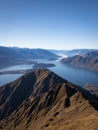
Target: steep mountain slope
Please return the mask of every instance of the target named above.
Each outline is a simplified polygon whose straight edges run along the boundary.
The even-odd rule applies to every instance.
[[[93,51],[95,52],[91,52],[83,55],[82,56],[78,55],[71,57],[65,58],[61,60],[61,63],[71,65],[75,65],[75,66],[87,68],[93,70],[98,71],[98,51]]]
[[[43,59],[52,60],[56,60],[59,56],[56,55],[52,53],[47,50],[43,49],[33,49],[23,48],[19,48],[11,47],[13,48],[9,47],[4,47],[0,46],[0,62],[1,60],[0,65],[1,67],[4,66],[2,67],[15,64],[30,63],[32,62],[29,60],[33,59],[31,60],[38,59]]]
[[[32,129],[41,130],[69,130],[74,129],[83,130],[93,130],[97,128],[98,128],[98,112],[97,114],[98,106],[98,101],[96,97],[95,97],[85,90],[61,78],[54,73],[48,70],[35,70],[32,72],[25,75],[13,82],[3,86],[0,89],[0,129],[5,130],[34,130]]]

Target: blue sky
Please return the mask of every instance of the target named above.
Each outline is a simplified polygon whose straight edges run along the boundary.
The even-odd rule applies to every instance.
[[[93,48],[98,49],[98,0],[0,0],[0,45],[3,46],[15,46],[24,47],[35,48],[64,49],[85,48]]]

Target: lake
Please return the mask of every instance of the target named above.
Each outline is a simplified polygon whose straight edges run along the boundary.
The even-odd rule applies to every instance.
[[[36,61],[39,63],[52,63],[56,65],[55,67],[48,68],[63,78],[66,79],[71,82],[78,85],[83,86],[88,83],[93,84],[97,86],[98,86],[98,73],[96,72],[84,69],[75,68],[73,67],[64,65],[59,62],[59,60],[54,61],[38,60]],[[4,75],[0,75],[0,86],[7,83],[11,82],[16,79],[20,77],[21,76],[23,75],[21,74],[2,74]],[[31,69],[33,65],[15,65],[17,66],[8,67],[1,69],[0,70],[1,72],[11,70],[20,70]]]

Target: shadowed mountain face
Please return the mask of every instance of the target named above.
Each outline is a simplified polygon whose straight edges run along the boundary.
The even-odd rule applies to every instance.
[[[94,129],[98,127],[98,112],[97,114],[98,106],[98,102],[97,98],[92,95],[87,91],[77,86],[72,84],[66,80],[63,79],[54,73],[48,70],[42,69],[43,70],[37,69],[39,70],[34,70],[34,71],[25,75],[13,82],[5,85],[0,88],[0,129],[5,130],[30,130],[34,129],[39,130],[56,130],[54,129],[63,130],[77,129],[80,130],[84,129],[86,130],[90,130]]]
[[[93,51],[95,52],[91,52],[83,55],[82,56],[78,55],[71,57],[65,58],[61,60],[61,63],[70,65],[74,65],[80,67],[87,68],[93,70],[98,71],[98,51]]]

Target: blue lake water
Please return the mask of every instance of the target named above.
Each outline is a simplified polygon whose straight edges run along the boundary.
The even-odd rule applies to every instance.
[[[71,82],[78,85],[83,86],[88,83],[93,84],[97,86],[98,86],[98,73],[96,73],[96,72],[84,69],[77,68],[69,66],[64,65],[59,62],[57,62],[57,66],[53,68],[50,69],[60,76],[65,79],[66,79]]]
[[[32,64],[28,65],[24,65],[26,64],[22,65],[19,65],[8,67],[0,69],[0,72],[13,70],[22,70],[20,69],[24,70],[27,69],[32,68],[33,65]]]
[[[98,86],[98,73],[96,72],[91,71],[89,70],[76,68],[69,66],[64,65],[59,62],[58,60],[56,61],[50,61],[42,60],[38,60],[39,63],[52,63],[56,65],[55,67],[48,68],[63,78],[66,79],[71,82],[78,85],[83,86],[88,83],[93,84],[97,86]],[[3,74],[5,75],[0,75],[0,86],[7,83],[11,82],[16,79],[20,77],[21,76],[23,75],[21,74]],[[0,70],[1,71],[16,70],[31,69],[33,65],[15,65],[17,66],[7,67]]]
[[[0,75],[0,86],[7,83],[11,82],[15,80],[21,76],[23,75],[21,74],[3,74],[5,75]]]

